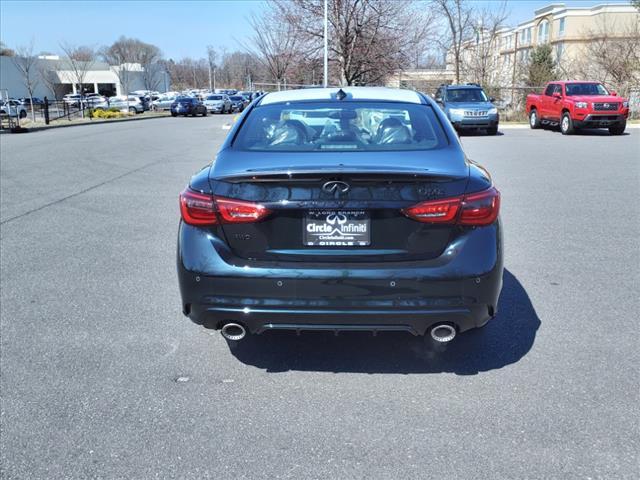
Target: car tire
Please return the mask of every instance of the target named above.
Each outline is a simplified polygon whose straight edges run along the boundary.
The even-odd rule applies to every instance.
[[[177,113],[173,112],[171,112],[171,116],[173,117],[177,117],[178,115]]]
[[[532,109],[529,114],[529,125],[531,129],[536,129],[540,128],[541,123],[536,109]]]
[[[25,110],[21,110],[19,113],[19,118],[22,119],[26,118],[27,116],[27,112]]]
[[[494,125],[496,126],[489,127],[487,130],[487,134],[491,136],[493,136],[497,135],[498,131],[498,125]]]
[[[129,113],[133,113],[136,114],[137,112],[136,108],[134,107],[129,107],[129,110],[128,108]]]
[[[208,113],[206,109],[203,111],[203,112],[202,116],[205,117],[209,114]]]
[[[608,128],[610,135],[622,135],[624,132],[626,128],[626,121],[624,121],[612,126]]]
[[[560,129],[562,134],[565,135],[570,135],[574,133],[575,131],[571,117],[569,113],[565,112],[562,116],[560,123]]]

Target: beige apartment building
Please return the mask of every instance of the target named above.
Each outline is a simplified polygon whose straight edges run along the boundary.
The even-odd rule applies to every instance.
[[[588,77],[608,83],[615,83],[622,80],[613,78],[601,68],[603,63],[593,58],[603,47],[604,42],[614,46],[638,44],[640,40],[640,12],[629,3],[605,4],[589,7],[568,7],[561,2],[536,10],[532,18],[512,28],[503,28],[493,34],[478,32],[475,38],[466,43],[463,58],[462,74],[464,81],[476,81],[494,86],[518,85],[522,83],[533,49],[540,44],[550,44],[558,69],[559,78],[563,79],[584,78]],[[624,49],[608,48],[608,53],[619,55],[619,51],[627,53]],[[484,62],[478,60],[479,56],[485,57]],[[454,65],[448,65],[452,70]]]
[[[614,78],[599,54],[594,62],[594,51],[606,44],[615,47],[608,50],[612,56],[620,56],[619,50],[625,56],[636,47],[634,55],[640,59],[640,12],[629,3],[605,4],[588,7],[573,7],[560,3],[554,3],[534,11],[532,18],[513,27],[494,29],[476,27],[473,37],[464,44],[461,65],[461,82],[476,82],[488,87],[509,88],[523,85],[532,51],[536,46],[546,43],[551,45],[558,69],[559,79],[590,79],[602,81],[616,88],[622,88],[621,82],[625,82],[625,90],[630,93],[637,92],[640,87],[640,72],[629,78]],[[424,70],[406,71],[389,79],[388,85],[412,88],[433,93],[429,87],[438,82],[450,84],[455,82],[453,56],[449,53],[446,57],[447,62],[446,69],[434,71]]]

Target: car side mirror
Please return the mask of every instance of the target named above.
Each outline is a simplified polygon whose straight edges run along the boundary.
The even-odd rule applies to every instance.
[[[562,97],[561,93],[557,92],[555,92],[551,95],[555,98],[562,98]]]
[[[618,95],[616,91],[612,91],[609,93],[613,96],[617,96]]]
[[[491,103],[495,102],[495,97],[490,97],[489,100]]]
[[[443,102],[442,97],[435,97],[436,104],[437,103],[442,104]]]

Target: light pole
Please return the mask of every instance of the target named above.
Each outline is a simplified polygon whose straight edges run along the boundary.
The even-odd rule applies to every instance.
[[[323,84],[325,88],[328,86],[328,0],[324,0],[324,73]]]

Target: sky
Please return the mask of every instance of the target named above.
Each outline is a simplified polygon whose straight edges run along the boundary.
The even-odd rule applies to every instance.
[[[64,42],[75,45],[87,45],[98,47],[111,44],[121,35],[137,38],[160,47],[166,58],[177,59],[188,56],[195,58],[206,57],[206,45],[230,51],[242,49],[240,42],[245,41],[252,33],[247,19],[253,14],[259,15],[267,6],[266,2],[254,0],[216,1],[58,1],[28,1],[0,0],[0,38],[9,48],[27,45],[33,40],[35,52],[47,51],[60,54],[59,43]],[[515,25],[532,17],[534,10],[552,3],[564,3],[568,6],[589,6],[606,3],[629,3],[624,0],[555,0],[511,0],[506,4],[510,15],[507,21],[508,25]],[[479,7],[490,5],[492,0],[474,0]]]

